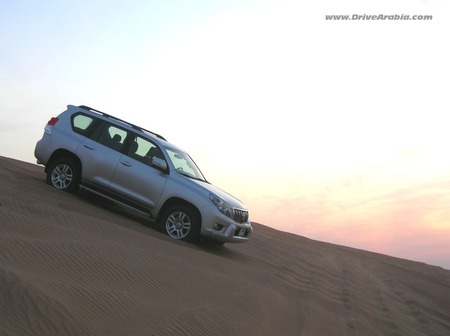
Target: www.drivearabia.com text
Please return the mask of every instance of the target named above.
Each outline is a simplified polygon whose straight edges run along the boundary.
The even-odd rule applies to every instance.
[[[349,20],[349,21],[353,20],[360,21],[369,20],[373,21],[384,20],[397,20],[401,21],[402,20],[406,21],[410,20],[414,20],[418,21],[423,20],[432,20],[434,16],[430,15],[419,15],[397,14],[393,14],[389,15],[385,14],[378,14],[374,15],[364,14],[354,14],[350,15],[325,15],[325,20],[345,21]]]

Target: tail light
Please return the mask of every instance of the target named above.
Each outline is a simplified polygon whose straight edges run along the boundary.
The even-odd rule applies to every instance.
[[[52,130],[53,126],[57,123],[59,119],[56,117],[52,117],[48,122],[44,129],[44,131],[45,133],[50,135],[52,134]]]
[[[57,123],[59,119],[57,117],[53,117],[48,121],[47,125],[49,126],[53,126]]]

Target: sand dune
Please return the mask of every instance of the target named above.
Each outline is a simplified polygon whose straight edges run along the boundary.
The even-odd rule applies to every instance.
[[[58,191],[46,185],[42,167],[0,156],[0,335],[312,335],[450,335],[450,271],[438,267],[311,240],[256,224],[253,240],[246,244],[215,247],[188,244],[172,240],[154,228],[148,220],[87,194],[73,195]]]

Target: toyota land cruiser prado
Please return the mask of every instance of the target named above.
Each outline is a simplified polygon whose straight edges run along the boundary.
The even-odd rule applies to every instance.
[[[180,148],[170,143],[162,136],[107,114],[86,106],[68,106],[67,110],[49,120],[45,127],[43,135],[36,145],[35,154],[38,164],[44,164],[47,182],[57,189],[74,192],[81,188],[149,215],[173,238],[192,242],[204,237],[223,243],[238,243],[247,242],[253,233],[246,206],[235,197],[209,183],[189,155]]]

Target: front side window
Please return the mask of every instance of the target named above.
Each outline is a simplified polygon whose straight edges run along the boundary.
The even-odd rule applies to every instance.
[[[128,155],[131,157],[148,165],[151,165],[153,159],[156,157],[160,159],[165,160],[164,156],[156,145],[152,142],[142,137],[136,136],[132,143],[131,143]]]

